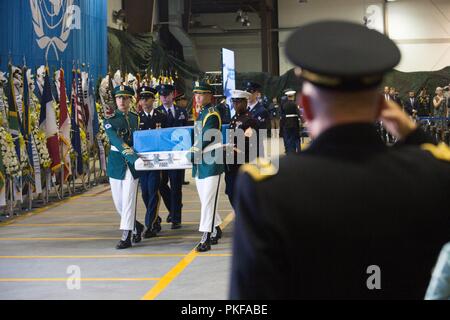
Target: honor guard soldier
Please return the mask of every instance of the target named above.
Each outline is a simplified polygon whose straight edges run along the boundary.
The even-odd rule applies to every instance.
[[[221,129],[221,119],[218,110],[211,104],[213,95],[212,96],[213,89],[208,83],[196,81],[193,91],[197,105],[201,106],[201,110],[194,126],[194,144],[189,155],[190,159],[193,164],[192,175],[195,180],[201,204],[201,217],[199,231],[203,233],[202,238],[196,249],[199,252],[204,252],[211,249],[211,244],[217,244],[221,236],[222,232],[219,226],[222,222],[218,212],[217,206],[218,202],[220,181],[221,176],[224,171],[223,156],[223,149]],[[212,137],[213,131],[208,132],[208,130],[214,130],[219,131],[218,136]]]
[[[231,114],[230,109],[227,103],[226,96],[222,95],[218,95],[214,97],[216,98],[218,102],[216,105],[216,107],[218,110],[222,120],[222,124],[229,124],[231,119]]]
[[[141,241],[141,235],[144,229],[143,225],[136,220],[136,206],[138,182],[139,175],[135,170],[134,166],[136,162],[143,162],[133,150],[133,132],[139,129],[139,116],[130,111],[130,106],[131,100],[134,95],[134,90],[128,86],[121,85],[116,87],[113,92],[114,97],[118,108],[115,112],[113,116],[105,120],[105,130],[111,145],[111,149],[108,157],[107,174],[109,177],[114,204],[118,213],[121,217],[120,228],[123,232],[122,238],[116,246],[117,249],[125,249],[132,246],[132,234],[134,230],[133,241],[136,243]]]
[[[253,117],[258,121],[258,129],[268,129],[268,120],[269,116],[268,112],[259,100],[261,97],[261,85],[254,82],[249,81],[244,84],[245,91],[250,92],[251,96],[248,100],[248,110]]]
[[[247,81],[244,85],[245,91],[249,92],[252,95],[248,101],[248,109],[251,115],[257,120],[258,124],[258,130],[267,130],[269,126],[268,121],[269,123],[269,113],[259,100],[261,97],[261,85],[255,82]],[[263,158],[264,152],[263,139],[258,135],[258,156]]]
[[[285,149],[286,154],[292,153],[296,153],[300,152],[300,119],[299,110],[297,105],[295,101],[296,91],[294,90],[286,90],[285,94],[288,99],[281,107],[281,121],[280,125],[282,129],[283,138]]]
[[[161,171],[157,170],[152,170],[150,171],[142,171],[140,177],[140,182],[143,200],[146,207],[146,213],[145,220],[146,230],[144,234],[144,238],[151,238],[157,236],[157,234],[161,229],[161,219],[158,214],[158,211],[160,199],[159,189],[161,177]],[[167,127],[167,116],[162,112],[153,108],[153,104],[157,90],[148,86],[143,86],[138,90],[140,110],[143,110],[139,113],[140,123],[139,130],[153,130]]]
[[[423,299],[440,250],[450,239],[449,211],[442,209],[442,202],[435,199],[450,199],[450,149],[445,145],[435,146],[394,101],[385,101],[378,91],[384,75],[400,62],[400,52],[395,43],[383,34],[359,24],[340,21],[323,21],[302,26],[292,33],[286,44],[286,55],[297,67],[296,72],[303,80],[301,103],[308,128],[313,141],[308,149],[296,156],[281,157],[278,169],[271,162],[242,166],[243,174],[238,177],[235,201],[237,208],[234,235],[231,289],[231,299]],[[374,123],[381,119],[387,129],[399,139],[400,143],[391,147],[385,145],[376,131]]]
[[[251,94],[245,91],[239,90],[232,90],[232,101],[234,109],[236,113],[231,120],[228,131],[230,137],[228,143],[230,145],[226,150],[226,156],[225,175],[226,187],[225,192],[228,196],[229,200],[233,207],[234,207],[233,195],[235,187],[235,182],[240,166],[245,163],[248,163],[254,160],[256,156],[256,149],[258,124],[247,109],[248,105],[248,101],[251,97]],[[252,136],[255,146],[251,142]],[[252,157],[252,151],[254,154]]]
[[[178,229],[182,227],[181,222],[182,198],[182,187],[184,170],[164,170],[161,174],[160,192],[165,205],[169,212],[167,219],[168,223],[172,223],[171,229]],[[161,84],[156,89],[160,96],[162,104],[156,109],[167,116],[167,127],[180,127],[187,126],[188,116],[186,110],[173,105],[174,97],[174,86],[167,84]],[[170,180],[170,188],[168,185]]]

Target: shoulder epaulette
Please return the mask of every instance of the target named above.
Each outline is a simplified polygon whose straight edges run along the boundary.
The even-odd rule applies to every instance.
[[[106,117],[105,115],[105,120],[109,120],[115,118],[117,114],[116,113],[117,112],[112,113],[111,115]]]
[[[429,152],[437,159],[444,161],[450,162],[450,148],[445,143],[441,142],[440,144],[436,146],[437,145],[426,143],[428,144],[422,144],[421,147],[424,150]]]
[[[266,180],[276,175],[278,170],[270,161],[260,158],[258,158],[254,164],[245,164],[241,166],[240,171],[247,174],[251,176],[251,178],[257,182]]]

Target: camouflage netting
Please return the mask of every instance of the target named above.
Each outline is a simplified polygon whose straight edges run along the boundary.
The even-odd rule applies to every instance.
[[[130,72],[134,74],[138,72],[144,73],[152,70],[154,75],[159,75],[162,71],[177,70],[179,77],[189,82],[203,76],[204,72],[193,68],[170,53],[165,50],[162,45],[153,39],[151,33],[139,34],[133,34],[113,29],[108,29],[108,43],[109,63],[113,71],[120,69],[125,72]],[[396,87],[400,94],[400,98],[407,97],[409,89],[418,92],[423,87],[427,87],[429,93],[434,94],[435,88],[439,86],[447,86],[450,82],[450,66],[439,71],[429,72],[412,72],[408,73],[397,71],[390,72],[386,77],[383,85],[392,86]],[[280,96],[283,91],[288,88],[298,88],[300,84],[292,69],[281,76],[272,76],[267,73],[257,72],[236,74],[236,88],[241,87],[243,82],[247,80],[260,83],[263,87],[265,95],[269,98]],[[185,88],[185,82],[181,81],[177,84],[182,92]]]

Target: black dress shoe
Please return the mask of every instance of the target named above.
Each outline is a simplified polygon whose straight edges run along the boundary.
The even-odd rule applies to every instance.
[[[211,245],[216,245],[218,244],[218,240],[222,238],[222,231],[220,227],[218,225],[216,228],[216,236],[211,236]]]
[[[132,240],[133,243],[138,243],[142,241],[142,234],[144,230],[144,226],[141,223],[137,222],[136,223],[136,230],[137,234],[133,235]]]
[[[222,237],[222,233],[223,233],[220,227],[218,225],[216,228],[216,237],[219,239],[223,238]]]
[[[132,247],[131,239],[126,239],[128,240],[120,240],[118,244],[116,245],[116,249],[120,250],[122,249],[126,249]]]
[[[185,181],[181,184],[185,185],[189,185],[191,183],[189,181]]]
[[[171,223],[172,221],[172,217],[169,215],[168,214],[166,221],[167,223]]]
[[[153,226],[152,230],[157,233],[159,233],[161,230],[162,229],[161,224],[159,221],[156,221]]]
[[[132,242],[136,244],[137,243],[141,242],[142,241],[142,237],[141,233],[140,233],[133,235],[132,240]]]
[[[198,252],[205,252],[211,250],[211,240],[209,239],[204,242],[201,242],[197,245],[196,250]]]
[[[146,239],[150,238],[157,237],[157,234],[155,230],[153,229],[147,229],[145,232],[143,237]]]
[[[182,224],[177,222],[173,222],[171,228],[172,229],[178,229],[182,228]]]

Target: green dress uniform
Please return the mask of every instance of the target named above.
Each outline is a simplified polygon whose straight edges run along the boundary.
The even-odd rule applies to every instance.
[[[208,151],[213,145],[221,146],[221,141],[212,141],[204,139],[204,133],[211,129],[221,131],[221,119],[220,114],[217,108],[209,104],[209,105],[203,107],[194,126],[194,137],[199,138],[194,140],[194,144],[191,155],[191,160],[193,163],[192,176],[193,178],[204,179],[213,176],[218,176],[224,172],[224,165],[221,163],[211,163],[204,161],[200,158],[210,157],[213,158],[219,155],[222,150],[221,148]]]
[[[197,247],[197,251],[201,252],[210,250],[210,245],[217,243],[221,233],[219,226],[222,222],[217,210],[221,174],[224,172],[223,155],[223,148],[221,130],[221,118],[217,108],[209,104],[203,107],[194,126],[194,144],[189,155],[190,159],[193,164],[192,174],[195,179],[197,189],[201,203],[201,217],[199,231],[204,233],[201,241]],[[212,88],[206,83],[201,83],[197,82],[193,92],[199,94],[212,94]],[[211,138],[206,135],[208,130],[216,130],[221,134],[217,137]]]
[[[139,129],[139,116],[131,111],[126,113],[116,110],[113,116],[105,120],[105,130],[111,145],[111,149],[108,157],[107,174],[109,177],[113,200],[117,211],[121,218],[120,229],[124,231],[122,239],[117,246],[117,249],[124,249],[131,246],[131,231],[134,231],[133,242],[140,242],[143,229],[143,225],[136,221],[136,209],[138,181],[139,176],[134,167],[135,163],[139,158],[133,149],[133,132]],[[125,86],[119,86],[114,89],[114,96],[132,96],[134,92],[132,88]]]
[[[133,112],[129,112],[126,114],[118,110],[116,110],[114,115],[105,121],[105,130],[111,144],[111,151],[108,157],[107,175],[111,178],[119,180],[124,180],[126,175],[126,171],[130,170],[133,177],[137,179],[139,175],[134,168],[134,162],[139,158],[132,148],[133,144],[133,132],[139,129],[139,116]]]

